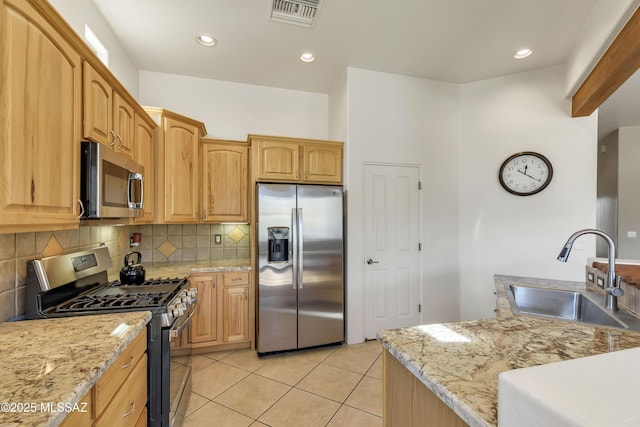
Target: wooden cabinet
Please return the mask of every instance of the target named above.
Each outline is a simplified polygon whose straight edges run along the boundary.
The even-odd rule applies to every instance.
[[[305,182],[313,182],[334,183],[338,184],[342,183],[342,175],[343,149],[342,145],[317,144],[311,143],[306,143],[301,146],[302,152],[303,175],[302,180]]]
[[[256,146],[252,140],[252,146],[257,151],[256,162],[258,169],[258,173],[257,177],[261,180],[267,180],[294,182],[299,181],[299,173],[300,151],[298,143],[282,142],[258,139]]]
[[[223,341],[227,343],[232,342],[248,341],[248,286],[223,288]]]
[[[91,66],[88,62],[84,62],[83,71],[83,85],[84,89],[83,110],[84,123],[83,128],[84,138],[106,145],[128,157],[133,159],[134,133],[134,108],[119,94],[114,90],[108,80]]]
[[[249,139],[252,149],[253,174],[256,181],[304,183],[315,183],[338,184],[342,183],[343,144],[341,142],[309,140],[290,138],[255,135],[250,135]]]
[[[199,158],[200,138],[206,134],[205,124],[161,108],[144,108],[159,126],[157,146],[157,167],[156,198],[157,202],[156,217],[156,223],[198,223],[200,219],[200,163]]]
[[[116,150],[130,158],[134,158],[135,128],[134,124],[135,120],[133,107],[122,97],[118,93],[114,91],[113,96],[113,126],[114,132],[117,136]]]
[[[469,426],[460,417],[420,381],[404,366],[393,356],[386,349],[383,353],[383,424],[387,426],[424,426],[459,427]]]
[[[96,416],[95,427],[128,426],[135,426],[144,410],[147,400],[147,366],[146,343],[146,333],[142,332],[125,350],[98,381],[93,388],[93,394],[92,399]]]
[[[143,330],[120,355],[81,401],[85,406],[79,407],[87,412],[71,412],[60,425],[64,427],[87,426],[104,427],[147,426],[146,404],[148,399],[147,392],[147,364],[146,345],[147,341],[146,330]]]
[[[208,273],[195,273],[190,276],[191,284],[198,289],[198,306],[191,324],[190,340],[192,348],[203,348],[210,349],[215,346],[231,345],[238,344],[242,346],[249,346],[251,340],[249,322],[250,317],[249,309],[250,291],[249,293],[250,273],[246,271],[236,272]]]
[[[144,207],[142,216],[135,218],[134,223],[153,223],[155,217],[154,213],[156,200],[155,187],[155,136],[154,127],[146,121],[144,117],[136,113],[134,120],[134,138],[135,142],[134,151],[134,161],[144,167]]]
[[[202,221],[215,223],[226,222],[248,222],[248,147],[246,142],[240,142],[216,140],[202,140],[202,206],[203,210]]]
[[[59,427],[68,427],[87,426],[91,426],[93,422],[92,403],[92,390],[89,391],[80,401],[78,405],[79,410],[70,412],[64,419],[61,423]]]
[[[217,274],[192,274],[190,278],[191,285],[197,289],[197,307],[196,312],[190,323],[190,343],[196,343],[206,342],[211,343],[217,343],[218,339],[218,316],[217,303],[218,297]]]
[[[79,157],[80,147],[82,87],[81,57],[63,35],[26,0],[3,0],[1,4],[0,27],[0,103],[2,110],[0,117],[0,171],[0,232],[12,232],[72,228],[78,226],[80,168]]]
[[[89,64],[85,62],[83,68],[83,85],[84,89],[83,102],[83,137],[108,146],[114,146],[116,142],[113,130],[113,116],[112,112],[113,94],[112,88],[105,78],[99,73]]]

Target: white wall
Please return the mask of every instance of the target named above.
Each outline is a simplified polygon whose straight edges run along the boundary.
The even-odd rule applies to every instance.
[[[345,150],[347,154],[347,256],[347,343],[361,342],[364,337],[363,309],[365,285],[363,281],[364,256],[362,227],[363,183],[363,162],[420,164],[423,184],[422,207],[423,219],[422,230],[415,230],[423,233],[423,322],[428,323],[456,320],[458,316],[458,250],[457,246],[458,184],[458,127],[459,85],[351,68],[347,69],[348,136]]]
[[[583,280],[585,261],[595,253],[595,236],[581,236],[567,264],[557,262],[556,256],[571,233],[582,228],[594,228],[595,222],[596,186],[597,112],[586,118],[570,118],[570,102],[564,98],[565,71],[563,67],[553,67],[540,70],[462,85],[460,227],[460,281],[461,317],[467,320],[494,316],[495,303],[493,274],[500,274],[569,280]],[[553,165],[554,175],[550,186],[539,194],[527,197],[514,196],[503,190],[498,181],[498,170],[505,158],[518,151],[537,151],[546,156]]]
[[[619,127],[618,134],[618,221],[617,257],[631,259],[640,259],[640,214],[640,197],[638,197],[640,185],[640,167],[638,167],[638,159],[640,159],[640,126]],[[626,233],[634,230],[637,234],[637,238],[629,238]]]
[[[328,139],[328,95],[200,78],[146,71],[140,71],[140,102],[144,105],[162,107],[204,122],[208,132],[207,138],[246,140],[248,134],[262,134],[305,138]]]
[[[85,25],[86,23],[98,37],[105,46],[109,52],[109,69],[128,91],[133,97],[137,99],[139,94],[138,87],[139,76],[138,75],[138,67],[125,52],[120,42],[91,0],[49,0],[54,7],[80,36],[84,41]]]
[[[329,124],[329,139],[347,142],[348,132],[348,95],[347,70],[346,70],[334,84],[329,93]]]

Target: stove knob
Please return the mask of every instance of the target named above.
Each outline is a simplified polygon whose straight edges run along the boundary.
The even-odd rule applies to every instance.
[[[190,288],[187,290],[187,294],[191,297],[194,298],[197,296],[197,288]]]
[[[192,300],[191,296],[187,295],[182,297],[181,298],[181,303],[183,303],[187,305],[187,306],[192,304],[193,300]]]
[[[179,303],[171,312],[175,318],[182,316],[184,313],[184,311],[180,305]]]

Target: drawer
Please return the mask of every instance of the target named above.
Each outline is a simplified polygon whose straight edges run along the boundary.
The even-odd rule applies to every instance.
[[[126,380],[94,424],[95,427],[121,427],[128,426],[135,427],[145,407],[147,400],[147,364],[146,355],[145,353],[135,366],[131,374]]]
[[[245,286],[249,284],[249,272],[228,272],[223,274],[223,283],[225,287],[234,286]]]
[[[146,328],[134,340],[116,360],[100,379],[99,379],[94,387],[95,393],[94,398],[94,402],[96,414],[101,414],[118,390],[119,390],[126,379],[131,373],[145,354],[147,341],[146,336]]]

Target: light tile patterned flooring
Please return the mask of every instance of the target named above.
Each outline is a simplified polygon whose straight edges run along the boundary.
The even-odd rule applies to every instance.
[[[373,427],[382,425],[382,348],[376,340],[359,344],[338,346],[258,357],[254,350],[242,350],[194,355],[192,360],[193,376],[192,392],[184,427],[203,427],[208,426],[233,427],[238,426],[307,427],[324,426]]]

